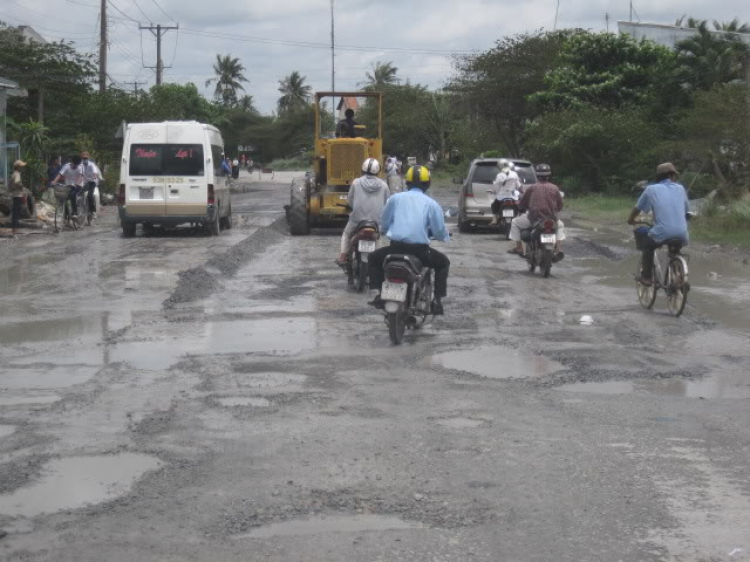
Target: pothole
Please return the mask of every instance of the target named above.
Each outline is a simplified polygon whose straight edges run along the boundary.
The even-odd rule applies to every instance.
[[[58,366],[50,368],[11,367],[0,370],[0,387],[4,389],[50,389],[65,388],[82,384],[94,377],[98,371],[99,367],[73,366]]]
[[[488,378],[504,379],[521,378],[530,378],[548,375],[564,368],[561,364],[550,360],[542,356],[525,354],[513,349],[497,346],[480,347],[472,350],[450,351],[433,356],[430,361],[432,365],[473,374]]]
[[[271,405],[271,401],[267,399],[259,397],[227,397],[223,398],[218,398],[217,402],[223,406],[228,407],[242,406],[261,407],[268,407]]]
[[[41,478],[34,484],[19,489],[12,493],[0,496],[0,514],[15,516],[31,517],[44,513],[50,513],[65,509],[74,509],[111,500],[128,492],[136,480],[146,472],[161,467],[161,462],[158,458],[146,455],[130,453],[108,456],[93,456],[71,457],[49,461],[43,468]]]
[[[564,385],[554,389],[558,391],[607,395],[640,394],[692,398],[712,398],[750,399],[750,385],[743,386],[726,384],[718,378],[707,378],[700,380],[688,380],[672,378],[661,380],[604,381],[575,383]]]
[[[343,533],[372,532],[426,528],[422,523],[407,521],[394,517],[375,515],[357,515],[353,516],[322,516],[301,520],[294,520],[272,524],[254,529],[238,538],[268,538],[286,536],[304,536],[334,533]]]
[[[0,398],[0,406],[31,405],[37,404],[40,405],[50,404],[60,400],[61,397],[53,395],[40,396],[18,395],[20,396],[6,395],[2,395]]]
[[[471,428],[475,428],[486,425],[487,425],[487,421],[461,417],[457,417],[453,418],[443,419],[437,421],[438,424],[446,427],[458,429]]]

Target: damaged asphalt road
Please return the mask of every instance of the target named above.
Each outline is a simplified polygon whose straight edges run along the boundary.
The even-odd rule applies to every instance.
[[[446,315],[407,335],[403,346],[391,347],[382,317],[365,305],[367,297],[347,290],[345,278],[334,264],[340,232],[316,232],[308,237],[289,237],[282,218],[287,186],[264,184],[234,198],[235,228],[213,239],[185,230],[122,239],[111,215],[91,229],[0,244],[0,535],[0,559],[27,562],[167,560],[370,561],[693,561],[750,559],[750,346],[748,266],[721,256],[693,251],[689,308],[681,319],[670,318],[661,294],[653,311],[641,310],[631,281],[637,258],[625,232],[570,230],[565,260],[554,267],[550,280],[531,274],[496,233],[456,234],[445,250],[452,261]],[[452,188],[436,188],[434,195],[446,206],[456,201]],[[580,325],[581,315],[592,315],[593,325]]]

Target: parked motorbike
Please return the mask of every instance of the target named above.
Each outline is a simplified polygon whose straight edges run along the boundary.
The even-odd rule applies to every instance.
[[[500,227],[505,232],[506,240],[510,240],[511,222],[519,214],[518,203],[517,199],[508,198],[500,200],[500,207],[499,211],[500,217]]]
[[[352,238],[345,271],[348,277],[348,282],[349,286],[354,287],[357,292],[363,292],[368,286],[368,268],[369,254],[375,250],[377,242],[380,236],[378,224],[374,221],[362,221],[357,226]]]
[[[389,328],[390,339],[394,345],[398,345],[402,342],[404,334],[406,328],[413,329],[419,328],[433,312],[433,294],[432,269],[424,266],[419,259],[414,256],[402,254],[392,254],[387,256],[384,265],[385,280],[381,289],[381,298],[385,303],[385,321]]]
[[[557,242],[557,221],[550,219],[540,219],[535,223],[531,229],[522,230],[521,235],[522,239],[526,244],[526,252],[525,257],[529,266],[529,271],[533,273],[538,266],[545,278],[549,277],[555,254],[554,249]]]

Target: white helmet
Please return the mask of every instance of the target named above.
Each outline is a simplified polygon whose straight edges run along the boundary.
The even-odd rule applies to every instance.
[[[362,172],[368,175],[376,175],[379,173],[381,168],[378,160],[374,158],[368,158],[363,162],[362,167]]]
[[[508,163],[508,167],[510,171],[514,171],[515,169],[515,164],[513,162],[509,161]]]
[[[509,161],[505,159],[500,159],[497,163],[497,167],[501,170],[503,170],[509,167]]]

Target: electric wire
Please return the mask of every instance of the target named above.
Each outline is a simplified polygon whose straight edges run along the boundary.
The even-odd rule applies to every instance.
[[[177,23],[176,20],[175,20],[170,16],[164,10],[158,3],[156,0],[152,0],[152,1],[157,7],[166,17],[172,21],[172,22]]]
[[[132,1],[140,12],[142,13],[144,17],[149,23],[153,23],[146,13],[143,10],[137,2],[137,0],[132,0]]]

